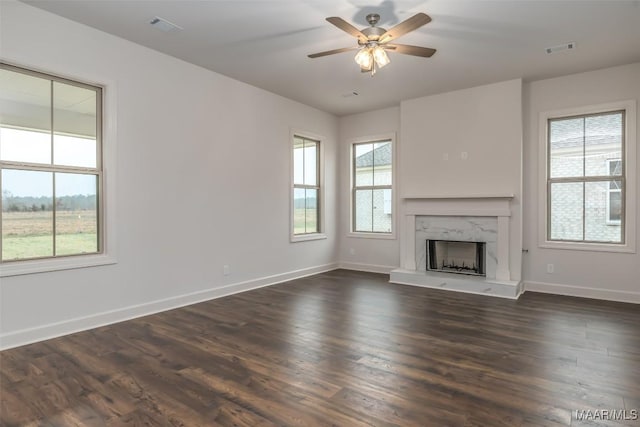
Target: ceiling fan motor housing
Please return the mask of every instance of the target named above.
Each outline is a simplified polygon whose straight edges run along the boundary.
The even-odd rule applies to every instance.
[[[375,41],[379,40],[380,36],[381,36],[386,32],[385,28],[372,26],[373,27],[368,27],[362,30],[361,33],[365,35],[367,37],[367,41],[363,42],[362,40],[359,40],[359,44],[362,45],[366,45],[367,43],[368,42]]]

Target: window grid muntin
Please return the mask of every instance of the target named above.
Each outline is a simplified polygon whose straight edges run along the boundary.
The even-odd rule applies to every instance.
[[[389,190],[393,192],[393,142],[390,138],[371,141],[353,143],[351,152],[352,162],[351,168],[352,170],[352,181],[351,202],[352,210],[351,228],[353,233],[363,233],[383,235],[389,235],[393,234],[393,220],[391,220],[391,231],[374,231],[374,199],[373,195],[375,190]],[[375,143],[388,143],[392,146],[391,159],[391,184],[387,185],[375,185]],[[357,157],[356,152],[357,146],[372,145],[372,185],[357,185],[356,173],[357,171],[356,163]],[[357,213],[356,198],[356,194],[358,190],[371,190],[371,230],[358,230],[356,226],[356,217]],[[393,206],[392,208],[392,219],[393,217]]]
[[[296,184],[294,177],[293,182],[293,224],[292,224],[294,236],[300,236],[321,233],[320,225],[321,223],[320,212],[321,197],[320,186],[320,141],[298,135],[294,135],[293,139],[294,143],[294,151],[295,149],[295,140],[298,139],[302,141],[302,158],[301,162],[302,166],[302,184]],[[304,219],[305,231],[296,233],[295,228],[295,189],[305,189],[305,212]],[[305,159],[306,153],[307,143],[315,147],[316,169],[316,178],[315,176],[316,185],[310,185],[305,183],[306,179],[306,163]],[[312,231],[307,231],[307,217],[306,213],[307,209],[306,205],[307,201],[306,192],[307,189],[316,190],[316,228]],[[295,172],[295,155],[293,169]]]
[[[547,118],[546,157],[547,182],[546,189],[546,202],[547,208],[546,235],[547,241],[554,242],[601,244],[625,245],[625,234],[626,178],[626,164],[625,160],[626,138],[626,110],[622,109],[586,114],[581,114],[551,118]],[[621,175],[586,176],[586,134],[584,130],[587,117],[621,114],[621,155],[620,159],[621,165]],[[585,190],[587,182],[603,182],[620,181],[621,202],[620,241],[586,240],[586,205]],[[583,176],[551,178],[551,123],[555,121],[569,120],[579,118],[583,120],[582,144]],[[551,208],[551,187],[553,183],[582,183],[583,196],[582,201],[582,240],[566,239],[553,239],[551,233]]]
[[[0,68],[10,71],[48,80],[50,84],[50,145],[51,164],[10,161],[4,161],[0,159],[0,188],[3,188],[1,171],[5,169],[48,172],[52,173],[53,188],[52,193],[52,207],[53,225],[52,229],[53,249],[53,256],[37,257],[3,260],[2,255],[3,251],[2,222],[0,220],[0,264],[14,263],[88,255],[100,254],[104,253],[104,229],[102,150],[102,137],[103,127],[102,118],[103,104],[101,87],[79,82],[61,77],[0,62]],[[94,91],[96,95],[96,167],[92,168],[54,164],[54,124],[53,83],[58,82]],[[97,227],[97,252],[57,255],[55,250],[56,222],[56,212],[55,175],[57,173],[75,173],[97,175],[96,215]],[[11,126],[7,127],[34,131],[28,128]],[[0,215],[3,211],[2,197],[0,197]]]

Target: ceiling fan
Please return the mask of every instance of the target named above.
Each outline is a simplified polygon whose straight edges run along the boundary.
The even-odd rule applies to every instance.
[[[366,19],[371,26],[360,30],[339,17],[330,17],[325,20],[358,39],[358,46],[335,49],[308,55],[310,59],[355,50],[359,50],[354,59],[363,72],[371,72],[372,77],[378,69],[390,63],[386,50],[404,54],[422,57],[431,57],[436,51],[435,49],[394,43],[389,42],[430,22],[431,18],[424,13],[418,13],[388,30],[376,26],[380,18],[379,14],[367,14]]]

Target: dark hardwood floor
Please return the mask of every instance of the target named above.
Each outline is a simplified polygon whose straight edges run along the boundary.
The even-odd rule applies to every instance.
[[[615,410],[629,419],[640,406],[640,307],[636,305],[527,293],[518,301],[388,284],[388,276],[339,270],[63,337],[0,352],[1,426],[218,426],[371,426],[497,426],[640,425],[640,421],[631,419],[614,421],[604,419],[602,410]],[[588,421],[576,420],[576,410],[593,410]]]

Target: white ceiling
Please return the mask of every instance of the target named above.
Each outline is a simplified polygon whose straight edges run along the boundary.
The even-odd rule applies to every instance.
[[[587,1],[583,0],[383,0],[230,0],[226,1],[156,0],[22,0],[27,3],[264,89],[338,115],[367,111],[399,104],[401,100],[516,78],[534,80],[640,61],[640,1],[622,0]],[[429,59],[390,53],[392,63],[373,76],[360,72],[353,59],[355,51],[310,60],[306,54],[356,45],[355,39],[324,20],[328,16],[340,16],[360,29],[367,26],[365,15],[372,12],[381,14],[380,26],[387,29],[419,12],[427,13],[434,20],[425,26],[398,39],[399,43],[437,48],[437,53]],[[148,24],[156,15],[182,27],[183,31],[164,33]],[[577,43],[576,49],[547,55],[544,48],[572,41]],[[359,96],[346,96],[355,91]]]

